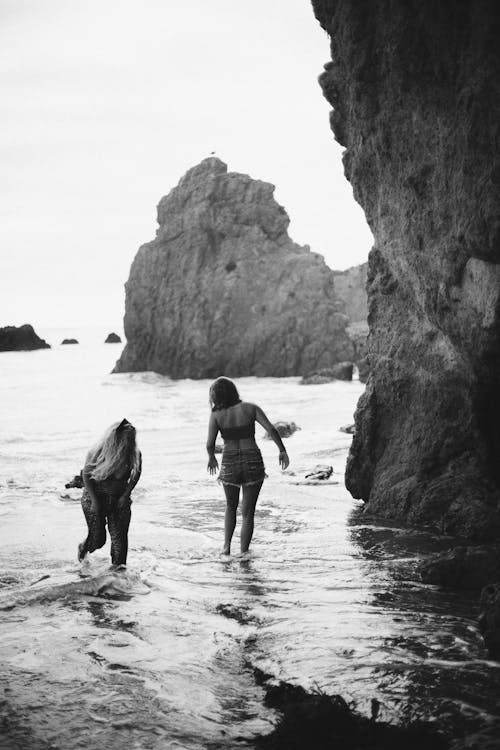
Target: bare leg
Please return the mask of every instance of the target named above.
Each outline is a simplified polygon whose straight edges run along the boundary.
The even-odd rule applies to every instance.
[[[108,515],[108,528],[111,541],[111,559],[113,565],[126,565],[128,546],[128,532],[131,516],[131,511],[130,502],[128,502],[119,508],[115,507]]]
[[[225,535],[223,553],[229,555],[231,543],[236,523],[236,513],[238,505],[240,488],[236,486],[223,484],[226,497],[225,524]]]
[[[85,489],[82,495],[81,503],[88,527],[88,534],[85,540],[78,545],[78,559],[81,563],[88,552],[92,552],[104,546],[106,539],[105,517],[103,509],[99,513],[95,513],[92,509],[92,504],[89,495]]]
[[[241,552],[243,553],[247,551],[250,545],[252,539],[254,528],[254,514],[257,501],[263,483],[263,479],[260,483],[243,486],[242,511],[242,521],[240,541],[241,541]]]

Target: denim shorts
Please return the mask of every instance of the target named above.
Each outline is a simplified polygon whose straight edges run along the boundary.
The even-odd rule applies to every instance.
[[[257,448],[237,449],[228,449],[224,448],[222,456],[221,466],[218,481],[223,484],[238,486],[243,486],[255,484],[263,481],[266,476],[264,464],[260,450]]]

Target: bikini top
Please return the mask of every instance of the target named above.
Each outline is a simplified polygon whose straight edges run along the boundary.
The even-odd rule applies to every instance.
[[[248,424],[224,428],[220,427],[220,431],[221,435],[224,440],[237,440],[244,439],[253,438],[255,434],[255,426],[254,422]]]

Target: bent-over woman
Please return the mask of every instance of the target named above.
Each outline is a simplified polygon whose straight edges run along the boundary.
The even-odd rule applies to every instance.
[[[289,466],[289,458],[279,434],[262,410],[258,405],[240,400],[235,384],[226,377],[218,377],[209,389],[209,398],[211,409],[208,432],[207,451],[209,456],[207,470],[213,475],[218,469],[218,462],[215,456],[215,442],[219,430],[224,441],[219,480],[223,486],[226,498],[225,523],[225,535],[223,553],[229,555],[233,535],[236,523],[236,516],[241,487],[242,491],[242,522],[240,540],[242,554],[248,550],[253,535],[255,506],[266,474],[261,453],[255,441],[255,421],[263,426],[279,449],[279,464],[283,470]]]
[[[135,427],[124,418],[121,422],[113,424],[106,432],[101,440],[88,452],[82,474],[84,487],[81,503],[88,527],[88,534],[85,540],[78,545],[78,560],[82,561],[86,555],[104,546],[106,539],[106,522],[111,540],[111,560],[113,565],[125,565],[128,551],[128,531],[131,515],[131,493],[140,478],[142,466],[141,454],[137,447]]]

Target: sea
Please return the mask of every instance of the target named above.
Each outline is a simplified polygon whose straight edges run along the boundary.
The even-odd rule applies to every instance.
[[[175,380],[153,373],[110,374],[123,345],[103,343],[107,330],[39,330],[51,350],[0,353],[0,747],[10,750],[85,750],[253,748],[258,737],[271,732],[280,715],[264,705],[264,690],[255,680],[254,669],[311,691],[341,696],[360,714],[370,717],[376,704],[379,719],[400,725],[415,720],[429,721],[452,737],[500,727],[500,664],[488,658],[477,625],[477,593],[446,592],[418,580],[418,563],[434,552],[451,547],[454,540],[434,533],[368,521],[343,484],[345,464],[352,436],[339,429],[350,423],[364,386],[358,380],[301,387],[298,378],[242,378],[235,380],[243,399],[258,403],[272,420],[293,421],[301,428],[285,441],[292,462],[285,473],[279,468],[277,447],[259,431],[257,435],[268,473],[257,506],[254,537],[249,554],[238,555],[239,521],[230,558],[222,555],[224,503],[222,488],[207,472],[206,438],[209,413],[207,380]],[[77,562],[77,545],[87,534],[78,490],[64,487],[81,469],[87,451],[111,423],[125,417],[136,426],[144,471],[133,495],[128,566],[123,570],[110,569],[109,542],[82,564]],[[319,464],[334,467],[330,479],[314,481],[306,476]],[[60,345],[63,336],[77,336],[79,345]]]

